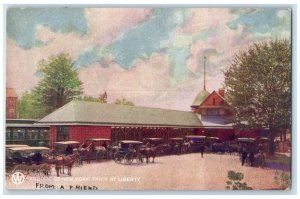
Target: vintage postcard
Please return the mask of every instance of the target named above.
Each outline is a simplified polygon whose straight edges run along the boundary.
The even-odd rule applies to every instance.
[[[6,94],[5,153],[6,190],[194,190],[200,191],[235,190],[290,190],[293,185],[291,178],[292,134],[291,130],[292,68],[292,7],[245,7],[138,7],[134,8],[112,7],[29,6],[10,6],[6,8]]]

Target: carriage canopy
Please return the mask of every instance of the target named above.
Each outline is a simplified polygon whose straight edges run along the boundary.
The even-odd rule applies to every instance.
[[[193,135],[187,135],[189,136],[184,136],[189,139],[195,139],[193,138],[198,139],[205,139],[206,137],[207,136]]]
[[[33,151],[31,152],[38,151],[46,151],[51,149],[47,147],[16,147],[14,148],[10,148],[11,151],[31,151],[29,152]]]
[[[87,141],[93,141],[97,142],[106,141],[111,141],[111,139],[103,138],[89,138],[91,139],[87,139]]]
[[[81,144],[77,141],[63,141],[61,142],[56,142],[53,144],[58,145],[72,145]]]
[[[243,142],[252,143],[256,141],[254,138],[238,138],[239,143],[240,142]]]
[[[10,148],[23,147],[29,147],[29,145],[17,144],[7,144],[9,145],[5,145],[6,150],[7,149]]]

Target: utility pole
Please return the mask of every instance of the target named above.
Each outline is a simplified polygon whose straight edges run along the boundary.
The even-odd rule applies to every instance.
[[[205,66],[206,62],[206,56],[204,56],[204,85],[203,90],[206,90],[206,64]]]

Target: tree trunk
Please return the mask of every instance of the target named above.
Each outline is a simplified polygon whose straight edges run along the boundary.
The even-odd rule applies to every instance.
[[[285,142],[286,140],[287,129],[284,129],[283,134],[283,138]]]
[[[275,132],[274,129],[270,128],[270,132],[269,141],[270,145],[269,143],[269,150],[271,155],[273,155],[275,152],[275,144],[274,140],[275,136]]]

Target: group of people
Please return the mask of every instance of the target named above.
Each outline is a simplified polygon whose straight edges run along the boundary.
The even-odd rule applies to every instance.
[[[257,147],[250,143],[251,144],[242,144],[241,149],[241,160],[242,166],[244,165],[247,158],[248,157],[250,162],[250,166],[254,166],[255,160],[255,155],[256,153],[263,154],[265,153],[265,146],[262,144],[261,143],[257,145]],[[257,149],[258,151],[255,150]]]

